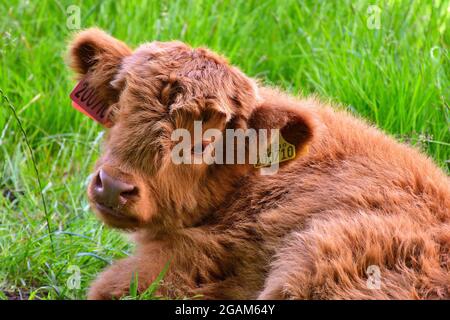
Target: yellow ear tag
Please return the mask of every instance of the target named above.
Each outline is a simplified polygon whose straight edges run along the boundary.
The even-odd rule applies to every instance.
[[[294,159],[296,156],[296,149],[294,145],[286,141],[280,132],[279,139],[278,150],[272,153],[272,148],[273,147],[269,146],[266,154],[262,158],[258,157],[258,161],[254,166],[255,168],[259,168],[271,166],[273,164],[279,163]],[[307,153],[307,148],[304,148],[300,154],[305,154],[305,150]]]

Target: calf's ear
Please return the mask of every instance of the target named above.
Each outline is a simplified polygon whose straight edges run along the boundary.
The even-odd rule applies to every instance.
[[[117,99],[118,93],[118,88],[113,87],[111,83],[118,72],[124,57],[131,55],[132,51],[127,45],[97,28],[90,28],[76,34],[69,45],[69,65],[77,74],[77,79],[86,78],[91,86],[95,87],[97,93],[101,95],[104,100],[112,103]]]
[[[295,146],[297,155],[301,155],[310,141],[313,137],[315,129],[315,122],[314,117],[309,110],[294,105],[272,104],[263,103],[253,111],[248,122],[248,127],[256,130],[265,129],[268,133],[270,138],[270,129],[278,129],[282,137],[289,143]]]

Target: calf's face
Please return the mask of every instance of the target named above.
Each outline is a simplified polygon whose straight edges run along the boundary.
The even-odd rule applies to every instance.
[[[107,121],[107,131],[102,155],[96,164],[92,180],[88,188],[88,196],[93,208],[100,218],[111,226],[125,229],[152,228],[164,230],[186,227],[199,222],[204,214],[218,205],[234,187],[237,181],[246,175],[252,168],[246,165],[177,164],[173,162],[172,151],[177,142],[171,138],[175,130],[182,129],[191,133],[194,158],[214,141],[194,140],[194,121],[202,121],[202,133],[209,129],[216,129],[222,132],[227,129],[268,128],[280,128],[299,149],[312,137],[312,122],[307,116],[290,107],[271,108],[259,97],[256,84],[236,68],[229,65],[225,59],[205,49],[194,49],[180,42],[154,42],[142,45],[133,52],[125,44],[97,29],[88,29],[76,35],[69,48],[71,66],[95,91],[108,106]]]

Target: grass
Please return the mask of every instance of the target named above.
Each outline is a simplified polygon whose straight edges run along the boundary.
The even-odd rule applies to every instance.
[[[415,145],[431,156],[439,165],[448,170],[450,154],[449,121],[450,70],[449,55],[450,31],[450,1],[274,1],[143,1],[138,5],[131,1],[106,0],[101,2],[85,1],[80,2],[82,28],[97,25],[133,46],[146,41],[178,39],[197,45],[205,45],[226,55],[245,72],[268,83],[278,85],[293,93],[314,94],[342,104],[398,138]],[[114,260],[129,255],[133,248],[124,236],[103,226],[90,211],[86,200],[85,191],[91,167],[98,155],[102,132],[99,126],[70,107],[68,95],[73,87],[72,75],[64,64],[65,47],[72,31],[66,27],[67,9],[72,1],[9,1],[0,3],[0,87],[2,91],[0,119],[0,298],[49,299],[84,299],[87,286],[99,271]],[[380,29],[368,28],[368,6],[373,4],[380,8]],[[79,290],[70,284],[78,267],[80,271]],[[9,99],[22,124],[20,128],[5,97]],[[34,153],[34,164],[27,142]],[[44,210],[41,194],[48,207]],[[35,168],[39,172],[40,184],[37,179]]]

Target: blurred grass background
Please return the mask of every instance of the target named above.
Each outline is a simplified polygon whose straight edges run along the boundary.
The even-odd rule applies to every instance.
[[[73,76],[65,66],[64,59],[67,42],[73,32],[67,25],[69,6],[74,5],[80,8],[81,28],[99,26],[132,46],[148,41],[179,39],[195,46],[204,45],[222,53],[249,75],[260,78],[263,82],[280,86],[294,94],[315,94],[343,105],[401,140],[416,146],[431,156],[439,165],[448,171],[450,154],[449,121],[450,70],[449,57],[450,29],[450,4],[448,0],[396,1],[310,1],[306,0],[228,1],[53,1],[3,1],[0,5],[0,87],[2,91],[0,117],[0,299],[63,299],[84,298],[87,285],[98,272],[113,260],[127,255],[133,249],[126,239],[118,233],[103,227],[89,210],[85,194],[90,169],[98,154],[102,128],[72,108],[68,96],[74,85]],[[15,107],[34,153],[47,205],[54,250],[52,248],[33,164],[23,136],[7,102],[6,95]],[[380,28],[372,28],[373,14],[380,13]],[[80,270],[80,285],[79,290],[69,283],[76,283],[76,267]]]

